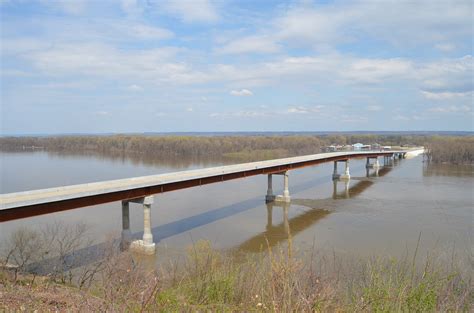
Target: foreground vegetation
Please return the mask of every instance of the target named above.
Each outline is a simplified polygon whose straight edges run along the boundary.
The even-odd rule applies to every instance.
[[[181,158],[197,162],[202,158],[217,158],[244,161],[259,160],[308,154],[322,152],[323,148],[332,144],[346,145],[360,142],[368,144],[377,143],[383,145],[395,146],[410,145],[425,146],[429,148],[429,161],[437,163],[443,163],[470,164],[474,163],[474,136],[442,136],[414,135],[375,135],[359,134],[355,135],[346,134],[342,135],[319,135],[267,136],[218,136],[212,137],[200,136],[155,136],[133,135],[95,136],[26,137],[0,137],[0,148],[4,151],[10,150],[14,151],[28,149],[42,149],[52,152],[75,153],[92,153],[114,157],[119,157],[124,155],[139,157],[146,156],[158,160]]]
[[[23,262],[25,258],[36,259],[43,244],[36,240],[32,243],[18,241],[22,238],[33,238],[34,231],[22,230],[14,236],[8,249],[8,260],[18,266],[0,271],[0,308],[9,311],[25,310],[52,311],[163,311],[167,312],[226,311],[319,312],[333,311],[344,312],[390,312],[471,311],[473,296],[470,274],[460,272],[453,259],[449,264],[437,262],[434,257],[427,258],[422,266],[416,266],[416,255],[399,260],[388,258],[374,258],[367,260],[349,261],[317,259],[310,256],[299,258],[293,257],[291,252],[280,248],[274,249],[258,256],[237,256],[231,252],[219,252],[212,249],[208,242],[199,242],[190,247],[186,258],[183,262],[172,263],[158,269],[145,267],[146,262],[138,262],[134,255],[127,252],[120,252],[111,245],[106,257],[82,268],[74,270],[59,262],[51,274],[44,276],[35,275]],[[51,243],[60,240],[64,246],[77,247],[76,235],[65,238],[60,230]],[[82,234],[82,228],[78,228],[76,234]],[[58,253],[47,248],[54,256]]]

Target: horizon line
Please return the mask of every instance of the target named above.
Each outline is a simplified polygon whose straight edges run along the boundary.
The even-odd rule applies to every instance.
[[[0,134],[0,137],[38,137],[61,136],[76,136],[74,135],[85,136],[89,135],[92,136],[123,135],[157,135],[164,134],[162,135],[185,134],[210,134],[208,135],[217,134],[326,134],[339,133],[343,134],[362,133],[366,134],[375,133],[373,134],[382,133],[390,133],[395,134],[399,133],[406,134],[411,134],[430,133],[434,134],[438,133],[443,134],[453,133],[474,134],[474,131],[470,130],[364,130],[342,131],[331,131],[326,131],[156,131],[134,132],[71,132],[49,133],[12,133]]]

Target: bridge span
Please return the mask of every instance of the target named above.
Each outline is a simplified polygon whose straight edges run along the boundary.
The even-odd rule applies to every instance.
[[[153,201],[153,195],[166,192],[246,177],[264,174],[268,175],[268,186],[265,201],[287,202],[291,201],[289,189],[288,171],[327,162],[334,162],[333,180],[350,180],[349,158],[367,158],[366,168],[379,167],[378,157],[382,156],[387,159],[392,158],[403,158],[408,153],[418,153],[423,150],[411,150],[383,151],[352,151],[325,153],[232,165],[162,174],[60,187],[4,194],[0,195],[0,222],[2,222],[45,214],[117,201],[122,201],[122,217],[123,227],[122,236],[126,242],[130,237],[129,202],[143,204],[144,214],[144,231],[143,240],[131,242],[132,246],[145,253],[154,253],[155,247],[151,232],[151,205]],[[283,195],[274,195],[272,188],[272,175],[284,175],[284,190]],[[337,170],[337,162],[345,162],[344,172],[340,175]]]

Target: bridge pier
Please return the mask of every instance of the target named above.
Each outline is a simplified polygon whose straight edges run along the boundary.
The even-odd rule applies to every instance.
[[[346,180],[350,179],[350,178],[349,159],[346,160],[342,160],[334,161],[334,169],[332,177],[334,181],[339,179]],[[345,169],[344,174],[338,174],[337,167],[337,163],[340,162],[345,162]]]
[[[273,194],[272,183],[272,174],[268,174],[268,182],[267,193],[265,199],[267,203],[275,200],[275,195]]]
[[[153,196],[146,196],[146,197],[129,200],[129,202],[138,203],[143,205],[144,217],[144,231],[142,240],[136,240],[131,242],[130,248],[138,252],[146,254],[153,255],[155,252],[156,245],[153,241],[153,236],[151,232],[151,205],[153,202]]]
[[[291,200],[290,194],[289,191],[289,178],[288,171],[286,171],[278,175],[282,175],[284,179],[284,186],[283,195],[278,195],[275,197],[275,201],[286,202],[290,202]]]
[[[340,177],[338,177],[342,180],[350,180],[349,162],[349,159],[348,159],[346,160],[345,161],[345,169],[344,174],[340,175]]]
[[[384,157],[384,166],[387,166],[392,165],[393,158],[391,157],[393,156],[387,156],[389,155],[385,156]]]
[[[127,201],[122,201],[122,227],[121,240],[120,247],[122,251],[126,250],[129,248],[131,241],[132,236],[131,235],[130,225],[129,208],[129,202]]]
[[[378,168],[380,167],[380,163],[379,162],[378,157],[367,157],[366,168]],[[375,162],[374,163],[370,163],[370,159],[375,159]]]
[[[334,168],[332,177],[334,181],[335,180],[339,179],[340,174],[339,176],[337,169],[337,165],[338,161],[334,161]]]
[[[267,203],[275,201],[282,202],[290,202],[291,200],[290,194],[289,191],[289,182],[288,171],[283,172],[274,174],[273,175],[282,175],[284,179],[284,186],[283,195],[279,195],[275,196],[273,193],[272,183],[272,174],[268,174],[268,182],[267,193],[265,199]]]

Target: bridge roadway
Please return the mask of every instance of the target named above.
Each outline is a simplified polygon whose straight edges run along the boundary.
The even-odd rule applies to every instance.
[[[406,154],[409,150],[400,150],[396,151],[355,151],[324,153],[295,157],[208,168],[147,176],[83,184],[36,190],[4,194],[0,195],[0,222],[2,222],[44,214],[117,201],[123,201],[141,198],[156,194],[208,184],[263,174],[277,174],[284,173],[290,170],[332,161],[345,161],[351,158],[375,158],[379,156],[391,156],[395,154],[402,155]]]

